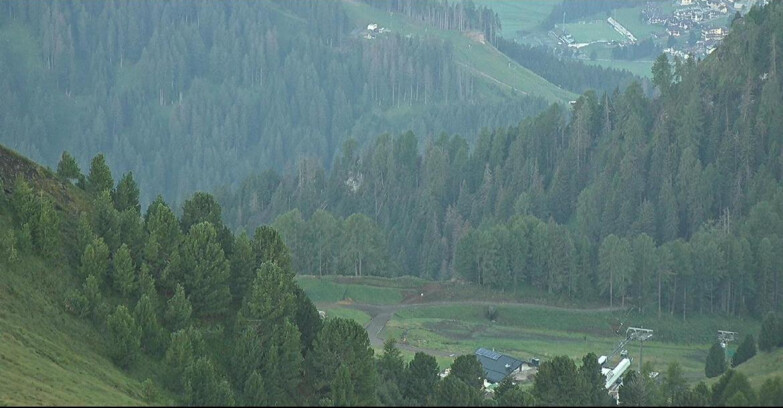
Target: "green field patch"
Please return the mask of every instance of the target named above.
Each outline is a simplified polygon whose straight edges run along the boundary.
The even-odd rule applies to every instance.
[[[408,289],[418,288],[432,282],[421,278],[410,276],[406,276],[390,278],[367,276],[360,277],[348,276],[335,276],[329,278],[338,283],[358,285],[362,285],[393,288]]]
[[[587,43],[601,41],[622,41],[626,38],[619,33],[605,20],[597,20],[555,25],[560,28],[571,34],[576,43]]]
[[[333,303],[343,301],[372,304],[395,304],[400,302],[403,298],[402,292],[398,288],[379,287],[355,284],[348,284],[338,283],[331,279],[324,279],[305,277],[297,277],[297,281],[300,286],[314,303]]]
[[[635,7],[633,8],[620,8],[613,11],[613,18],[621,24],[633,34],[640,41],[656,34],[665,36],[665,27],[658,25],[651,25],[644,22],[641,16],[642,7]]]
[[[473,2],[478,6],[485,6],[490,8],[497,13],[500,18],[502,27],[500,32],[502,36],[511,39],[516,37],[519,31],[526,32],[534,31],[538,29],[541,23],[551,12],[558,2],[550,0],[528,0],[524,1],[508,0],[477,0]]]

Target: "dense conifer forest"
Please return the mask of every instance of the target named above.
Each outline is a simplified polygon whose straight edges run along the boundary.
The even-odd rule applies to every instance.
[[[714,313],[762,317],[767,311],[783,309],[783,278],[780,274],[781,204],[783,97],[778,66],[782,57],[781,6],[776,3],[763,12],[758,8],[734,22],[732,35],[705,61],[658,59],[653,70],[656,98],[647,98],[637,83],[620,92],[586,92],[571,107],[553,105],[543,113],[513,126],[481,131],[473,148],[463,136],[443,134],[425,142],[413,132],[381,135],[363,150],[353,141],[345,142],[330,171],[317,163],[302,159],[290,173],[264,172],[219,195],[230,226],[249,228],[273,220],[290,246],[298,273],[342,273],[390,276],[412,275],[435,279],[459,278],[510,291],[525,285],[573,299],[602,298],[608,304],[632,305],[641,312],[667,313],[685,317],[691,313]]]
[[[0,65],[0,89],[4,95],[0,109],[0,140],[39,161],[54,165],[64,149],[86,164],[97,150],[105,153],[115,171],[132,171],[145,188],[141,201],[147,205],[159,193],[179,203],[195,190],[208,190],[240,180],[259,169],[292,167],[298,158],[313,158],[329,169],[337,151],[350,136],[362,145],[381,132],[413,130],[422,135],[443,131],[471,135],[486,127],[506,126],[527,115],[541,111],[547,104],[540,98],[522,95],[500,98],[497,91],[454,62],[452,45],[435,37],[410,37],[398,32],[369,41],[351,32],[359,29],[348,18],[340,2],[257,1],[253,2],[163,2],[7,1],[0,6]],[[465,23],[480,28],[478,17],[472,16]]]
[[[736,316],[763,322],[758,333],[747,333],[730,362],[717,342],[706,356],[704,381],[689,386],[677,361],[653,374],[649,363],[627,373],[618,394],[623,406],[783,405],[783,382],[778,375],[755,387],[738,367],[760,353],[778,353],[783,345],[783,125],[783,0],[775,0],[733,21],[729,37],[704,61],[656,59],[651,96],[622,73],[585,70],[592,87],[572,103],[547,105],[540,98],[499,99],[454,63],[448,41],[392,35],[376,42],[357,41],[338,2],[6,2],[0,5],[0,139],[57,166],[55,170],[40,166],[0,145],[0,306],[0,328],[11,329],[3,342],[33,344],[42,339],[4,321],[31,310],[55,322],[38,333],[54,336],[65,330],[95,335],[96,351],[124,375],[144,378],[142,397],[149,404],[217,405],[402,406],[611,406],[597,354],[546,356],[528,387],[502,380],[490,396],[482,390],[485,374],[476,355],[451,355],[450,373],[442,375],[437,358],[419,350],[407,359],[391,336],[377,353],[364,326],[351,318],[323,317],[294,277],[298,274],[396,277],[410,275],[436,281],[465,281],[501,293],[529,289],[578,304],[595,301],[645,316]],[[479,30],[494,42],[499,20],[489,9],[465,3],[390,1],[373,4],[447,30]],[[406,109],[407,127],[389,130],[384,109]],[[0,380],[23,364],[0,353]],[[74,364],[72,354],[42,353],[55,366]],[[30,285],[51,299],[20,299]],[[580,90],[554,69],[551,80]],[[0,401],[12,400],[0,386]],[[540,69],[555,61],[542,57]]]

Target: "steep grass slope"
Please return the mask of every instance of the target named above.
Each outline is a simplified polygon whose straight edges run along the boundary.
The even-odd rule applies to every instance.
[[[0,404],[17,405],[139,405],[145,403],[145,393],[141,383],[146,378],[156,379],[156,363],[142,360],[130,374],[115,367],[106,356],[106,338],[88,321],[67,313],[65,306],[66,292],[79,286],[79,281],[62,256],[54,260],[45,260],[33,255],[23,255],[16,261],[12,261],[6,256],[0,259]],[[85,200],[81,191],[55,178],[50,172],[0,145],[0,178],[4,187],[0,193],[0,233],[4,237],[13,226],[12,214],[8,200],[17,174],[21,174],[34,188],[54,197],[64,225],[67,218],[84,206]]]

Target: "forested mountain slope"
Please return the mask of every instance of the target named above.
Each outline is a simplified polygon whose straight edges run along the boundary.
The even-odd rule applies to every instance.
[[[259,1],[249,2],[167,1],[163,2],[7,1],[0,6],[0,124],[0,141],[52,167],[63,150],[71,152],[83,167],[96,152],[104,152],[117,173],[131,170],[144,188],[141,202],[148,204],[157,193],[177,202],[196,190],[207,190],[237,181],[258,170],[291,168],[301,158],[315,159],[328,168],[342,143],[350,136],[363,145],[370,137],[386,131],[399,132],[411,129],[423,136],[443,131],[474,136],[483,127],[505,126],[545,108],[547,101],[573,99],[572,95],[512,62],[489,46],[480,44],[460,33],[422,25],[402,14],[393,15],[361,3],[330,1]],[[362,36],[369,20],[395,25],[395,29],[369,40]]]
[[[129,172],[116,183],[102,155],[93,158],[87,176],[82,175],[71,156],[61,162],[55,175],[0,145],[0,333],[0,403],[20,405],[107,404],[268,405],[313,405],[330,396],[331,376],[339,366],[350,371],[348,383],[355,391],[350,396],[367,405],[376,401],[374,361],[366,331],[354,321],[335,318],[323,323],[312,303],[293,280],[290,254],[275,230],[266,226],[235,237],[222,224],[220,208],[210,194],[198,193],[186,200],[179,219],[159,196],[142,216],[138,187]]]
[[[657,61],[653,77],[661,95],[652,101],[634,84],[621,93],[583,95],[568,114],[558,105],[517,125],[481,133],[474,149],[462,137],[444,135],[421,146],[422,137],[412,133],[379,136],[369,148],[358,150],[355,143],[346,143],[329,173],[315,163],[301,162],[294,173],[267,172],[248,179],[240,188],[220,194],[228,221],[235,226],[252,227],[280,216],[275,222],[296,256],[298,271],[308,273],[409,274],[440,279],[458,277],[507,290],[521,284],[576,299],[600,297],[610,304],[630,304],[642,312],[670,313],[685,317],[691,312],[757,315],[783,308],[783,277],[780,273],[783,208],[781,145],[783,134],[783,98],[779,67],[783,59],[783,3],[776,1],[735,21],[725,42],[704,61],[675,61],[672,67],[664,55]]]

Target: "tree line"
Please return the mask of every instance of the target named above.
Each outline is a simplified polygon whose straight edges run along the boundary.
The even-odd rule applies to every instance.
[[[537,47],[520,44],[512,40],[498,38],[496,46],[504,54],[552,83],[579,94],[592,90],[601,93],[610,93],[617,89],[624,89],[635,79],[634,75],[627,71],[588,65],[583,62],[553,55],[551,51],[544,47]]]
[[[501,22],[499,16],[491,8],[484,6],[477,6],[470,0],[453,2],[433,0],[418,1],[414,0],[385,0],[379,1],[363,0],[370,5],[391,12],[400,13],[412,19],[443,30],[453,30],[462,32],[471,31],[480,31],[489,42],[494,45],[500,37],[496,34],[501,30]]]
[[[380,136],[362,151],[354,141],[345,142],[330,171],[309,160],[300,160],[295,171],[282,174],[266,172],[218,194],[230,226],[251,228],[297,208],[305,221],[319,208],[344,219],[360,212],[376,223],[387,239],[387,253],[393,261],[385,275],[408,274],[434,279],[460,278],[513,291],[514,283],[528,285],[573,299],[601,296],[609,304],[629,305],[643,312],[668,313],[686,318],[689,313],[715,313],[763,317],[768,310],[781,311],[780,240],[783,232],[780,182],[783,175],[779,159],[783,93],[777,69],[780,44],[771,40],[781,28],[780,4],[771,3],[763,13],[757,7],[733,25],[733,32],[712,56],[703,61],[657,59],[653,71],[656,99],[647,98],[638,84],[610,93],[585,92],[568,111],[556,105],[536,117],[525,119],[519,125],[480,132],[472,148],[464,137],[443,134],[421,140],[412,132]],[[280,228],[285,238],[306,236],[306,222]],[[300,238],[295,246],[313,254],[314,241]],[[315,273],[307,267],[299,273]],[[754,58],[735,58],[749,53]]]
[[[375,357],[366,330],[352,320],[332,317],[322,321],[312,303],[293,280],[292,257],[274,229],[260,226],[251,238],[246,234],[232,235],[221,222],[221,208],[209,194],[197,193],[184,203],[181,217],[176,217],[166,203],[158,198],[142,216],[138,202],[139,190],[130,172],[116,184],[102,155],[93,158],[88,176],[82,176],[72,160],[65,154],[57,176],[66,181],[76,179],[88,198],[88,207],[78,217],[49,208],[54,199],[41,190],[35,191],[21,175],[12,183],[10,199],[0,193],[0,208],[8,209],[13,222],[3,235],[3,251],[20,251],[0,261],[10,266],[31,256],[42,257],[51,265],[60,264],[83,285],[66,295],[65,309],[90,321],[106,336],[107,352],[117,367],[127,370],[141,364],[142,353],[159,361],[160,376],[141,383],[149,403],[160,403],[160,390],[165,387],[180,403],[191,406],[315,405],[326,406],[381,405],[431,406],[491,406],[612,405],[595,353],[584,356],[578,366],[570,357],[558,356],[542,363],[530,389],[525,390],[506,377],[491,394],[483,390],[484,370],[474,354],[455,357],[448,375],[442,376],[435,358],[419,351],[406,363],[393,338],[386,341],[382,353]],[[729,370],[710,388],[702,382],[689,388],[677,363],[669,364],[660,381],[651,380],[649,363],[639,372],[626,373],[619,395],[622,405],[713,406],[755,404],[773,407],[783,402],[783,382],[779,377],[767,379],[756,391],[742,373]],[[30,247],[47,241],[25,235],[32,223],[48,233],[52,251],[41,251]],[[781,326],[776,320],[764,323],[777,332]],[[118,218],[131,222],[116,224],[111,221]],[[39,215],[51,210],[50,219]]]

